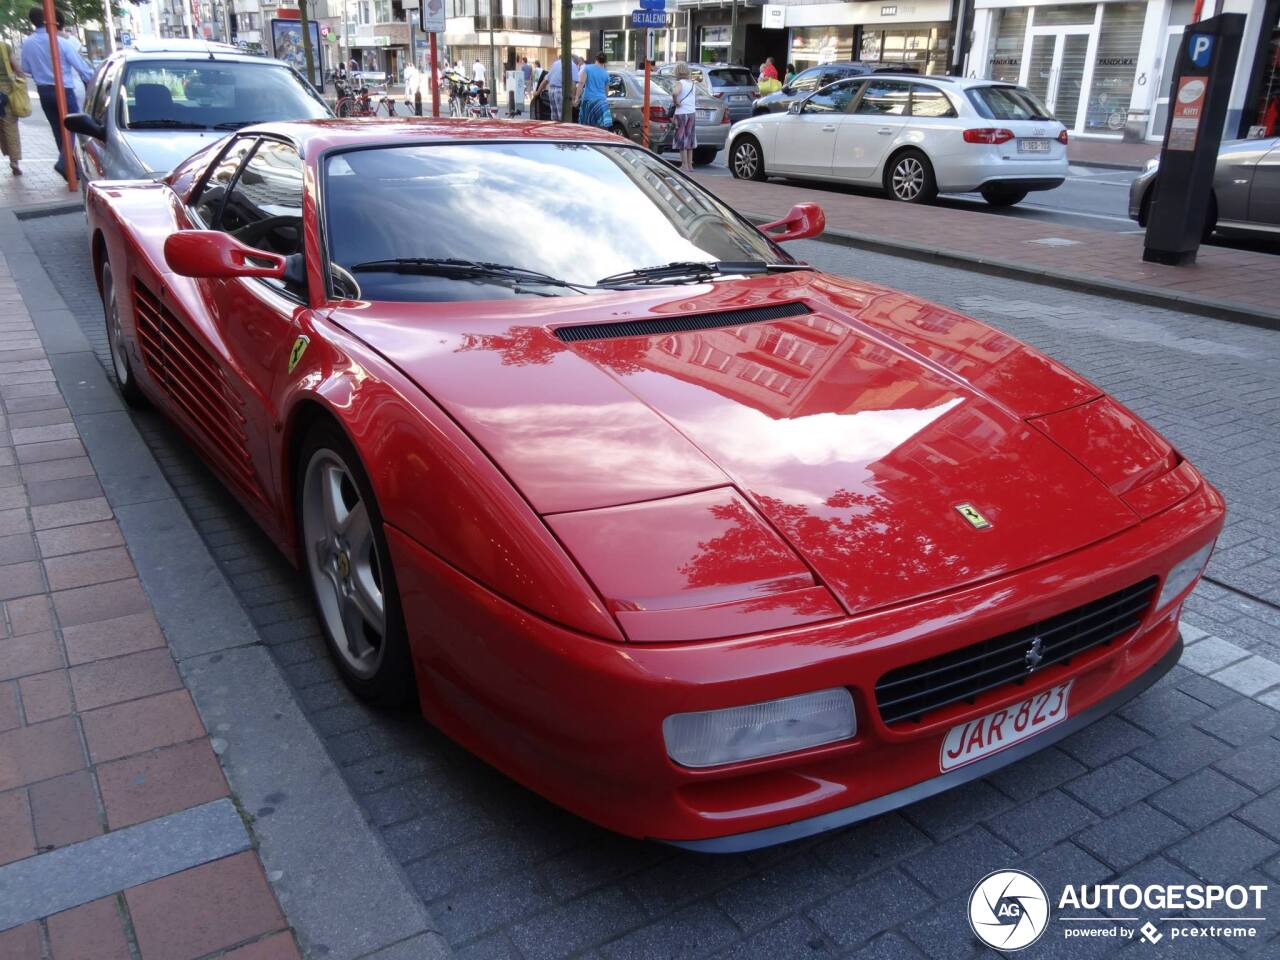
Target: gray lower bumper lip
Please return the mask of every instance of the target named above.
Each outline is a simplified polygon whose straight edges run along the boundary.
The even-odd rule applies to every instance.
[[[745,852],[792,841],[862,821],[913,803],[984,776],[1035,753],[1106,716],[1154,684],[1178,662],[1184,647],[1180,634],[1173,647],[1147,671],[1087,710],[1031,738],[986,758],[886,795],[811,818],[760,830],[703,840],[658,840],[663,843],[697,852],[725,854]]]

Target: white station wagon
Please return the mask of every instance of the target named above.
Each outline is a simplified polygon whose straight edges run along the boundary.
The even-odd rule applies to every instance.
[[[991,205],[1006,206],[1020,202],[1028,192],[1056,188],[1067,176],[1067,132],[1035,95],[1023,87],[1000,82],[944,77],[876,74],[839,80],[792,104],[787,113],[767,114],[740,121],[730,131],[728,145],[729,168],[736,178],[761,180],[771,174],[881,186],[893,199],[927,204],[939,193],[980,192]]]

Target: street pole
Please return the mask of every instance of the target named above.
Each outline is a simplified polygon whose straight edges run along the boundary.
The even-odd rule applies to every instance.
[[[350,53],[348,0],[343,0],[343,63],[344,71],[349,70]],[[348,76],[348,85],[352,79]]]
[[[437,36],[435,32],[431,32],[429,35],[431,82],[432,108],[432,116],[436,118],[440,117],[440,97],[437,52]]]
[[[43,0],[43,6],[46,31],[49,41],[59,122],[58,131],[61,138],[68,192],[78,191],[78,180],[72,148],[72,138],[64,123],[68,110],[63,74],[58,45],[60,34],[57,28],[57,13],[53,0]]]
[[[560,0],[561,18],[561,53],[560,58],[562,81],[561,121],[572,122],[573,87],[572,76],[572,39],[571,34],[572,0]]]
[[[313,55],[309,25],[308,0],[298,0],[305,62],[308,82],[312,82],[315,75]],[[323,87],[323,78],[321,78],[321,87]]]
[[[649,28],[645,32],[646,38],[644,56],[644,79],[642,125],[642,144],[647,149],[650,143],[650,98],[651,72],[649,50],[651,44],[652,32]]]
[[[487,8],[488,12],[489,56],[489,74],[487,79],[489,90],[487,97],[488,105],[496,111],[496,79],[497,73],[496,69],[493,12],[494,0],[488,0]]]
[[[737,0],[733,0],[731,7],[731,14],[730,35],[728,49],[728,62],[731,64],[736,64],[735,50],[736,36],[738,21],[738,4]]]
[[[113,16],[111,4],[111,0],[103,0],[104,25],[107,42],[107,54],[109,55],[114,52],[116,46],[113,21]]]

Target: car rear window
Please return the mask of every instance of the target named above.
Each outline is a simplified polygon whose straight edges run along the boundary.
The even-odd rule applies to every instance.
[[[988,119],[1009,121],[1028,120],[1050,120],[1054,119],[1047,107],[1033,94],[1025,88],[1012,86],[981,86],[972,88],[967,91],[968,98],[981,116]]]
[[[751,72],[743,68],[721,68],[707,71],[712,87],[739,86],[755,86],[755,80]]]

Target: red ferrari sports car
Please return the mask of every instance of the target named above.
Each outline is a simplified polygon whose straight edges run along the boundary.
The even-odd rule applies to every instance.
[[[612,830],[714,852],[750,849],[850,823],[987,774],[1086,725],[1151,684],[1178,659],[1180,604],[1204,568],[1225,514],[1221,496],[1160,436],[1095,386],[1021,342],[977,321],[889,289],[822,273],[784,253],[777,241],[819,234],[822,211],[805,204],[762,232],[656,156],[618,137],[570,124],[427,121],[284,123],[244,129],[155,182],[94,183],[87,194],[92,248],[120,390],[167,413],[309,580],[336,664],[357,693],[382,702],[417,697],[425,717],[472,751],[551,800]]]

